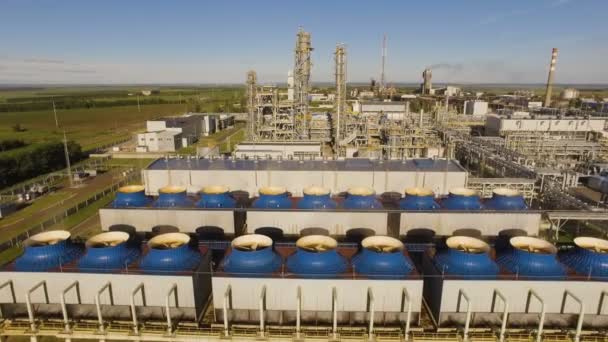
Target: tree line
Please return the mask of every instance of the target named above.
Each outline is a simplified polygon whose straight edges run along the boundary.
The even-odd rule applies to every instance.
[[[59,170],[66,167],[63,142],[59,141],[52,141],[48,142],[32,144],[25,147],[7,151],[0,153],[0,188],[7,187],[42,174]],[[82,159],[86,156],[82,151],[81,146],[73,141],[68,141],[68,149],[71,162],[76,162]]]
[[[15,139],[3,139],[5,140],[0,140],[0,152],[3,152],[17,148],[25,146],[26,144],[23,140]]]

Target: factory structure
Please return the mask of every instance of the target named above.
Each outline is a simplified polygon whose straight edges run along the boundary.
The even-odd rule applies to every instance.
[[[524,111],[500,98],[488,99],[448,87],[433,89],[431,68],[425,69],[419,95],[397,95],[385,76],[386,35],[382,41],[380,82],[367,90],[373,94],[348,99],[346,45],[338,44],[335,50],[335,94],[311,92],[312,44],[310,32],[298,31],[293,69],[288,75],[288,89],[258,84],[256,71],[247,72],[247,137],[232,154],[206,157],[166,155],[141,170],[141,183],[118,188],[113,201],[98,211],[102,232],[86,239],[61,230],[43,231],[23,237],[23,251],[0,268],[0,337],[27,337],[34,341],[50,336],[67,340],[214,341],[226,340],[361,341],[606,341],[608,322],[605,300],[608,289],[608,220],[607,119],[595,112],[558,110],[551,95],[558,49],[553,50],[544,103]],[[147,124],[149,133],[174,135],[173,145],[190,144],[189,137],[213,133],[210,119],[194,114]],[[314,102],[333,102],[332,111],[312,112]]]
[[[234,126],[234,116],[226,114],[212,114],[189,113],[182,115],[155,119],[146,121],[146,131],[142,133],[137,133],[137,152],[175,152],[181,148],[189,146],[197,142],[200,137],[209,135]]]

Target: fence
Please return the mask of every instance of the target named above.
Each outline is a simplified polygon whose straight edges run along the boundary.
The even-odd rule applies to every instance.
[[[126,185],[140,177],[140,172],[130,172],[125,178],[105,189],[97,193],[83,201],[78,203],[71,207],[66,209],[61,213],[50,218],[41,223],[35,225],[29,228],[25,231],[7,241],[0,244],[0,253],[10,248],[21,245],[21,243],[27,239],[32,235],[45,231],[54,225],[61,222],[68,217],[75,214],[79,211],[83,209],[109,194],[116,192],[120,187]]]

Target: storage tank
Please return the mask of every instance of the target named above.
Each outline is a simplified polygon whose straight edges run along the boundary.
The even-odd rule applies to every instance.
[[[376,198],[374,190],[370,188],[366,187],[353,187],[348,189],[346,198],[343,203],[343,207],[346,209],[382,209],[382,203]]]
[[[362,274],[371,278],[384,279],[399,279],[404,278],[412,272],[414,268],[412,261],[404,253],[404,246],[402,242],[394,238],[386,236],[371,236],[361,240],[361,250],[352,259],[353,268],[356,273]]]
[[[297,206],[298,209],[333,209],[337,208],[337,204],[330,196],[330,190],[319,186],[311,186],[303,189],[303,198],[298,201]]]
[[[579,274],[599,280],[606,280],[608,277],[608,240],[600,239],[592,237],[579,237],[574,239],[575,246],[572,250],[559,254],[559,258],[561,262],[577,272]]]
[[[154,237],[148,241],[148,253],[143,256],[139,265],[142,270],[147,273],[168,273],[186,271],[192,271],[200,262],[201,257],[199,251],[194,249],[189,245],[190,241],[190,237],[186,234],[182,233],[166,233]]]
[[[522,277],[533,278],[561,279],[565,277],[566,273],[566,268],[557,260],[557,248],[549,242],[536,238],[524,236],[512,237],[510,243],[513,248],[507,249],[498,255],[496,260],[498,264],[510,272]]]
[[[150,203],[150,199],[145,195],[145,187],[141,185],[127,185],[119,188],[114,201],[113,201],[112,205],[114,208],[129,207],[145,207]]]
[[[510,189],[501,188],[493,189],[493,196],[488,200],[484,203],[485,209],[498,210],[525,210],[528,208],[526,204],[523,195],[519,191]]]
[[[311,278],[327,278],[336,277],[337,275],[346,271],[348,267],[347,261],[337,250],[337,241],[331,237],[320,235],[310,235],[298,239],[296,243],[296,252],[289,256],[287,260],[287,267],[289,271],[299,276]]]
[[[159,196],[154,205],[156,207],[166,208],[171,207],[192,207],[192,202],[187,196],[187,191],[185,187],[177,186],[167,186],[159,189]]]
[[[72,261],[82,253],[82,246],[73,243],[70,239],[71,234],[68,231],[58,230],[39,233],[30,237],[24,243],[24,252],[15,262],[15,269],[18,271],[46,271],[64,266]]]
[[[441,208],[435,200],[433,191],[429,189],[415,187],[411,188],[405,189],[405,197],[399,201],[399,205],[400,209],[405,210],[433,210]]]
[[[282,263],[282,258],[272,249],[273,241],[269,237],[258,234],[251,234],[238,237],[231,242],[231,250],[225,258],[223,262],[223,268],[225,272],[243,276],[258,276],[264,274],[268,274],[277,271],[280,267]]]
[[[449,191],[448,197],[442,200],[441,204],[444,208],[454,210],[478,210],[482,209],[482,205],[478,194],[475,190],[463,188],[454,188]]]
[[[461,277],[467,279],[490,279],[495,278],[499,272],[499,267],[491,258],[489,253],[490,249],[489,245],[483,241],[475,238],[463,236],[452,236],[446,240],[447,248],[437,252],[434,258],[435,265],[442,274]]]
[[[197,204],[197,207],[204,208],[236,208],[236,201],[231,195],[228,187],[220,185],[216,185],[214,186],[208,186],[204,187],[201,191],[201,198]]]
[[[587,186],[592,189],[596,191],[600,192],[604,194],[608,194],[608,177],[596,175],[594,175],[587,178]]]
[[[124,232],[115,231],[113,232],[105,232],[94,236],[87,240],[86,245],[86,252],[84,256],[80,258],[78,266],[81,271],[106,272],[115,270],[124,269],[138,257],[140,253],[139,248],[136,244],[129,243],[130,235]]]
[[[292,203],[289,197],[287,190],[283,187],[268,186],[260,188],[259,192],[260,196],[253,202],[252,207],[259,209],[288,209],[292,207]]]

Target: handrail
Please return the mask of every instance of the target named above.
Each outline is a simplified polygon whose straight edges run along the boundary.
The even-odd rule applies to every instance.
[[[536,298],[541,304],[541,310],[536,342],[541,342],[544,323],[546,311],[545,308],[545,304],[542,298],[532,289],[530,289],[528,293],[525,312],[528,313],[529,311],[530,301],[532,296]]]
[[[133,325],[133,331],[135,335],[139,334],[139,331],[138,322],[135,304],[135,297],[138,292],[141,292],[143,306],[146,306],[146,298],[145,294],[144,283],[142,282],[136,287],[134,289],[131,294],[130,300]]]
[[[333,320],[332,329],[332,334],[334,339],[337,339],[337,291],[336,287],[332,287],[332,318],[333,316],[332,322]]]
[[[65,297],[68,291],[70,291],[74,287],[76,291],[78,304],[82,304],[80,291],[79,282],[78,281],[74,281],[74,282],[64,289],[60,297],[61,306],[63,315],[64,323],[64,332],[66,333],[70,333],[71,331],[67,309],[67,307]]]
[[[491,308],[491,312],[494,312],[495,309],[496,299],[498,297],[503,300],[504,305],[502,319],[501,324],[501,328],[499,338],[499,342],[504,342],[506,328],[508,317],[508,309],[509,307],[508,302],[506,298],[498,289],[494,289],[494,291]]]
[[[101,333],[105,333],[105,329],[101,310],[100,299],[102,293],[108,288],[108,292],[110,300],[110,304],[113,306],[114,304],[112,287],[111,282],[107,282],[104,286],[99,289],[96,295],[95,299],[95,303],[97,311],[98,319],[98,324],[99,330]]]
[[[564,313],[565,309],[566,300],[568,296],[575,300],[579,305],[579,315],[577,323],[576,331],[574,339],[574,342],[580,342],[580,339],[582,328],[584,317],[585,306],[582,300],[567,289],[564,293],[561,310],[562,315]]]
[[[262,288],[259,300],[259,309],[260,323],[259,321],[260,336],[263,337],[264,335],[264,331],[265,327],[264,326],[265,322],[264,317],[264,313],[266,309],[266,287],[265,284]]]
[[[9,286],[11,291],[11,295],[12,297],[13,303],[17,303],[16,298],[14,287],[14,284],[12,280],[9,280],[7,281],[1,285],[0,286],[0,290],[7,286]],[[3,314],[0,306],[0,318],[3,318]]]
[[[172,322],[171,317],[170,311],[170,307],[169,305],[172,292],[174,294],[174,298],[175,306],[177,309],[179,306],[178,299],[177,284],[174,283],[167,293],[165,300],[166,313],[167,319],[167,334],[172,334],[173,330]]]
[[[302,293],[301,286],[297,286],[297,298],[296,319],[296,339],[300,339],[301,327],[301,321],[302,301]]]
[[[409,340],[410,326],[411,317],[412,311],[412,302],[406,287],[405,286],[402,290],[401,311],[402,312],[404,312],[405,307],[405,303],[407,300],[407,311],[405,328],[404,335],[404,340],[407,341]]]
[[[48,294],[48,290],[47,285],[45,280],[43,280],[31,288],[30,289],[27,293],[26,298],[26,303],[28,315],[31,331],[34,332],[36,331],[36,327],[34,314],[31,303],[31,294],[37,289],[42,286],[44,291],[46,304],[50,303]]]
[[[369,319],[368,338],[370,341],[373,339],[374,319],[374,314],[375,308],[374,297],[373,292],[371,287],[369,287],[367,293],[367,310],[370,314]]]
[[[228,310],[228,306],[231,310],[232,308],[232,292],[231,285],[228,285],[224,294],[223,307],[224,332],[224,336],[227,337],[229,336],[229,325]]]
[[[460,312],[460,306],[461,298],[464,298],[467,302],[467,310],[466,315],[465,326],[463,334],[463,341],[469,341],[468,334],[469,336],[469,331],[471,316],[471,301],[467,294],[465,293],[463,289],[459,290],[456,312]]]

